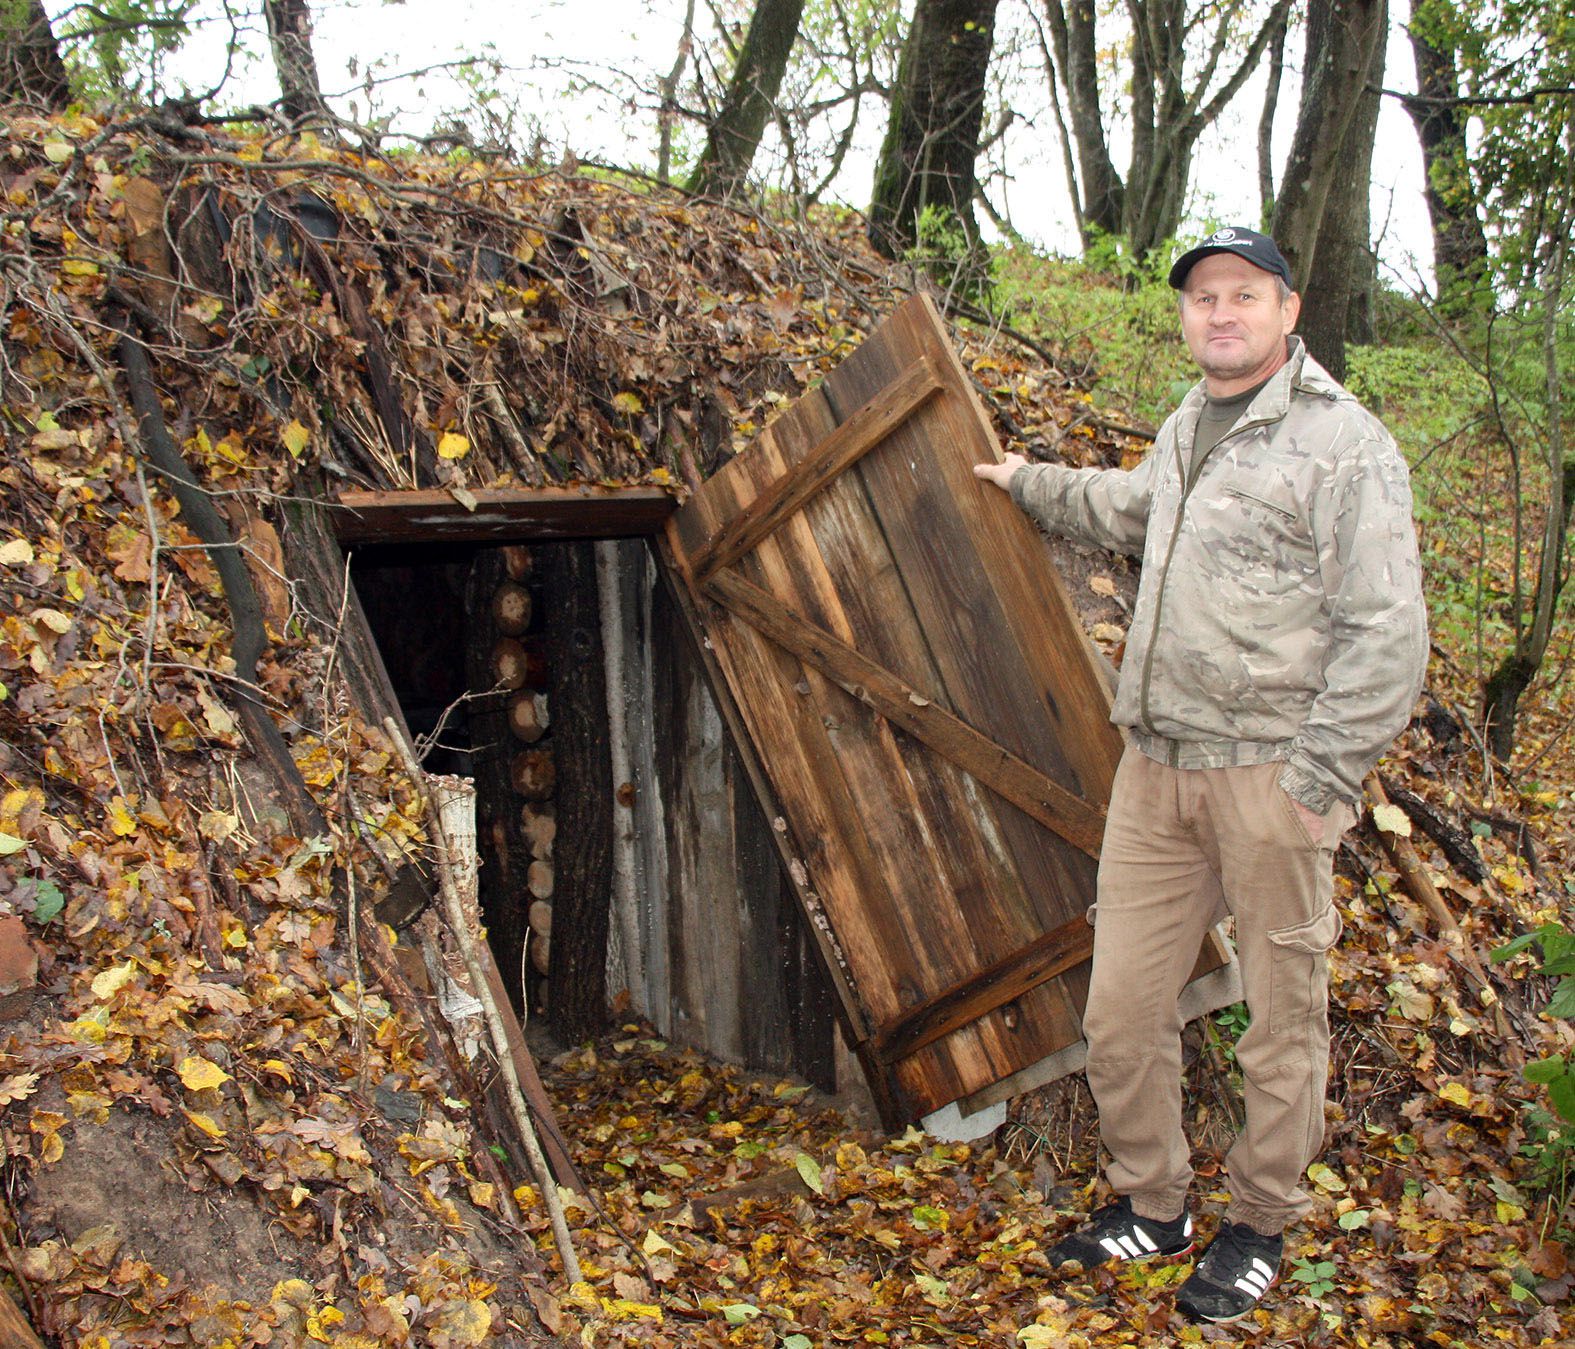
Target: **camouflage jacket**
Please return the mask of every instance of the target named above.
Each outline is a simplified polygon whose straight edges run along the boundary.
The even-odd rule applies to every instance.
[[[1131,471],[1028,465],[1010,479],[1012,499],[1045,527],[1076,539],[1143,557],[1142,576],[1112,714],[1147,755],[1186,768],[1286,761],[1279,782],[1293,797],[1319,813],[1360,796],[1362,778],[1406,722],[1424,677],[1428,641],[1406,463],[1385,428],[1292,339],[1289,358],[1202,463],[1193,464],[1193,437],[1205,395],[1198,384],[1161,428],[1151,452]]]

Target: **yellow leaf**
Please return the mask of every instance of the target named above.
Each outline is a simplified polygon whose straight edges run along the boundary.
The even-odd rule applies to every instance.
[[[40,1161],[44,1164],[52,1164],[63,1158],[64,1150],[63,1142],[58,1132],[49,1132],[44,1135],[41,1141],[41,1148]]]
[[[197,821],[198,833],[204,837],[221,843],[233,835],[240,825],[239,817],[235,814],[217,811],[205,811],[200,814]]]
[[[310,432],[299,420],[293,419],[281,431],[281,441],[292,457],[299,458],[304,452],[310,441]]]
[[[189,1056],[181,1061],[176,1070],[184,1085],[190,1090],[199,1091],[218,1087],[224,1082],[231,1080],[231,1076],[215,1064],[204,1058],[196,1056]]]
[[[321,1312],[310,1314],[307,1319],[307,1332],[310,1337],[325,1343],[330,1343],[329,1331],[336,1325],[346,1320],[344,1312],[332,1305],[322,1308]]]
[[[135,969],[133,962],[128,961],[102,972],[93,979],[91,985],[94,996],[103,1001],[107,1001],[134,977]]]
[[[111,832],[120,837],[127,837],[136,832],[137,824],[123,798],[116,796],[111,801],[108,810],[108,824]]]
[[[493,1184],[485,1182],[472,1182],[469,1187],[470,1202],[476,1207],[482,1209],[491,1209],[494,1205],[496,1188]]]
[[[676,1249],[654,1230],[648,1230],[642,1243],[642,1249],[646,1255],[654,1255],[664,1252],[671,1252]]]
[[[292,1278],[278,1282],[271,1294],[270,1302],[281,1303],[304,1310],[312,1304],[314,1297],[312,1286],[304,1280],[297,1278]]]
[[[1474,1103],[1474,1099],[1470,1089],[1460,1082],[1451,1081],[1444,1084],[1439,1090],[1438,1094],[1441,1099],[1448,1101],[1465,1109],[1470,1109]]]
[[[31,618],[34,623],[39,624],[57,634],[63,634],[69,631],[72,625],[72,621],[69,616],[53,608],[40,608],[32,612]]]
[[[223,1139],[226,1135],[226,1130],[205,1113],[182,1110],[191,1123],[208,1136],[215,1139]]]
[[[650,1319],[660,1324],[663,1320],[663,1312],[659,1305],[632,1301],[627,1299],[601,1299],[601,1306],[604,1313],[613,1320],[625,1320]]]
[[[470,444],[467,438],[462,435],[452,432],[446,432],[440,437],[437,447],[437,453],[440,458],[448,460],[457,460],[466,456],[470,448]]]
[[[1307,1177],[1321,1189],[1333,1193],[1343,1193],[1347,1187],[1346,1181],[1323,1162],[1314,1162],[1307,1169]]]
[[[63,258],[60,263],[60,270],[64,275],[85,276],[91,276],[98,275],[100,270],[97,263],[82,258]]]
[[[198,689],[198,699],[203,711],[204,720],[211,734],[220,737],[233,736],[237,731],[236,722],[227,709],[203,690]]]
[[[807,1187],[818,1195],[824,1195],[824,1189],[821,1168],[817,1161],[806,1153],[800,1151],[796,1156],[794,1162],[797,1172]]]
[[[31,564],[34,560],[34,551],[31,543],[26,538],[17,538],[0,545],[0,565],[14,566]]]
[[[624,391],[615,395],[612,400],[613,405],[618,411],[631,416],[637,415],[644,411],[644,406],[642,401],[634,392]]]
[[[46,158],[52,164],[63,164],[71,158],[74,152],[75,148],[70,142],[62,139],[54,139],[44,142],[42,149]]]
[[[470,1346],[482,1344],[491,1334],[492,1320],[491,1311],[486,1303],[475,1298],[448,1304],[439,1314],[433,1329],[442,1331],[448,1344]]]

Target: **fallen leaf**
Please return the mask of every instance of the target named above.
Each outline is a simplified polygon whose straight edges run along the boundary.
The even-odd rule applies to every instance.
[[[100,1001],[106,1001],[111,998],[132,979],[135,973],[134,962],[128,961],[96,975],[91,984],[92,992]]]
[[[1411,821],[1403,810],[1391,803],[1373,807],[1372,814],[1374,824],[1382,831],[1398,837],[1409,837],[1412,831]]]
[[[795,1168],[803,1181],[816,1195],[825,1195],[821,1167],[817,1161],[806,1153],[799,1151],[794,1160]]]
[[[176,1071],[182,1082],[189,1090],[198,1091],[215,1088],[232,1079],[230,1075],[217,1065],[204,1058],[196,1056],[187,1056],[177,1067]]]

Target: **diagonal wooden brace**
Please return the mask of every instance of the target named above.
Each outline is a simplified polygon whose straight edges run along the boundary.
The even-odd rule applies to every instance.
[[[734,571],[717,572],[702,587],[706,595],[896,725],[1087,854],[1097,859],[1104,826],[1104,813],[1050,779],[1038,769],[1004,749],[829,632],[819,628]]]

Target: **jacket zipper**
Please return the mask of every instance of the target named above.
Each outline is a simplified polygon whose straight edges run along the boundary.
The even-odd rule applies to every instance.
[[[1224,442],[1245,431],[1278,420],[1273,417],[1265,417],[1234,427],[1218,440],[1196,463],[1190,476],[1182,460],[1179,434],[1175,450],[1178,475],[1183,490],[1176,510],[1174,527],[1170,537],[1156,595],[1150,634],[1145,654],[1140,687],[1140,722],[1146,733],[1157,737],[1150,712],[1150,687],[1153,663],[1163,609],[1163,602],[1170,566],[1182,527],[1184,512],[1192,491],[1201,479],[1206,462]],[[1196,434],[1196,421],[1193,428],[1194,438]]]

